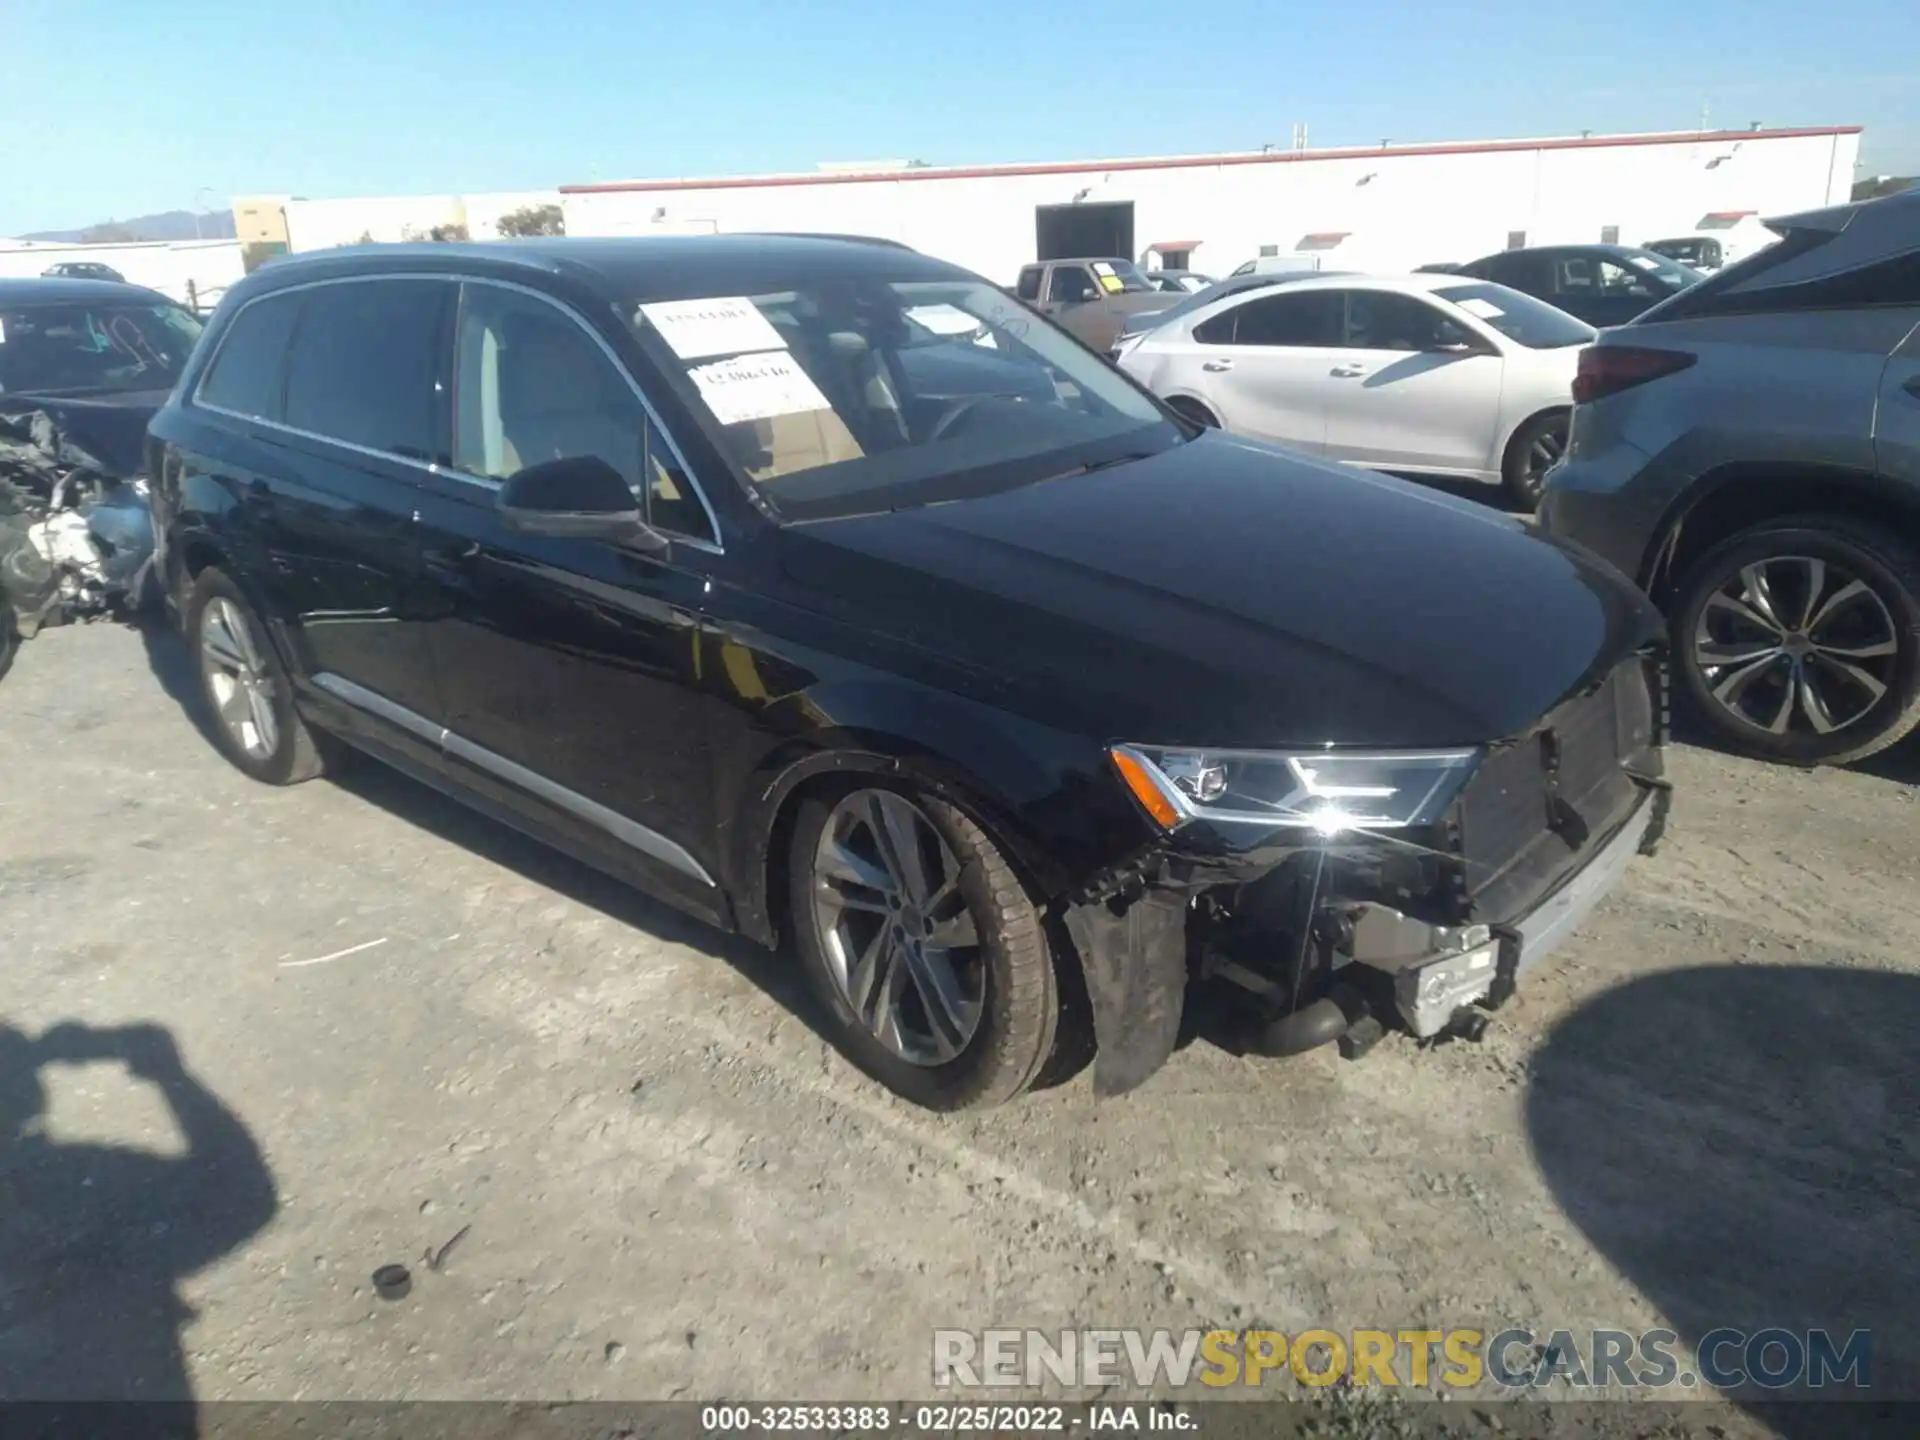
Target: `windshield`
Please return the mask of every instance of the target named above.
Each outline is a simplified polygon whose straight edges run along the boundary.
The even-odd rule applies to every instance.
[[[1158,288],[1148,276],[1133,262],[1121,259],[1087,261],[1103,291],[1109,294],[1155,292]]]
[[[1445,285],[1433,292],[1516,343],[1531,349],[1555,349],[1592,342],[1597,333],[1592,327],[1561,310],[1535,298],[1499,284],[1480,282]]]
[[[151,305],[66,303],[0,310],[0,392],[68,395],[168,390],[176,383],[201,331],[201,323],[184,308],[170,304]]]
[[[626,312],[638,336],[666,364],[686,399],[712,417],[743,476],[778,515],[793,521],[901,508],[1027,483],[1179,444],[1183,435],[1147,396],[1107,364],[989,284],[963,278],[936,281],[828,280],[776,292],[637,304]]]

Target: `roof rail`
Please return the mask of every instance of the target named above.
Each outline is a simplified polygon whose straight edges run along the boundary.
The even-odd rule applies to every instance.
[[[878,236],[829,232],[750,232],[770,238],[785,236],[793,238],[808,238],[870,244],[911,251],[913,247],[903,242]]]

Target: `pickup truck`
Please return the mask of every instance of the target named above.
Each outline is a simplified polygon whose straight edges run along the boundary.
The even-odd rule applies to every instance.
[[[1056,259],[1026,266],[1020,272],[1014,292],[1018,298],[1048,316],[1093,349],[1106,354],[1125,320],[1136,312],[1168,308],[1173,298],[1158,291],[1131,260],[1112,258]]]

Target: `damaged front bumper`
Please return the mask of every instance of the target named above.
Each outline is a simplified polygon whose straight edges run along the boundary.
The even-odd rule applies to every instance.
[[[1634,855],[1651,853],[1664,832],[1672,794],[1662,770],[1668,724],[1665,658],[1656,648],[1621,663],[1604,681],[1566,702],[1523,735],[1487,748],[1477,769],[1440,822],[1416,831],[1356,831],[1332,839],[1274,833],[1243,849],[1215,830],[1180,828],[1134,862],[1097,877],[1064,907],[1062,918],[1083,963],[1097,1043],[1094,1080],[1097,1094],[1121,1094],[1159,1069],[1178,1041],[1195,991],[1228,995],[1226,1035],[1203,1025],[1202,1032],[1243,1052],[1279,1056],[1338,1041],[1346,1054],[1359,1054],[1390,1027],[1427,1039],[1452,1031],[1473,1034],[1510,995],[1521,976],[1556,950],[1619,880]]]

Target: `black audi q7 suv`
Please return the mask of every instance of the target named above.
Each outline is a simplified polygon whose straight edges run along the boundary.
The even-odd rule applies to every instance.
[[[1422,1035],[1476,1023],[1657,837],[1665,814],[1663,632],[1649,603],[1605,565],[1481,507],[1188,426],[1094,354],[978,276],[895,245],[827,237],[736,236],[353,248],[279,262],[233,287],[150,438],[165,570],[225,753],[250,776],[281,785],[318,775],[345,741],[712,922],[771,944],[790,937],[854,1062],[910,1100],[941,1108],[1007,1101],[1068,1052],[1061,997],[1086,992],[1100,1094],[1131,1089],[1170,1055],[1191,985],[1234,996],[1249,1049],[1279,1055],[1335,1040],[1357,1051],[1395,1023]]]

